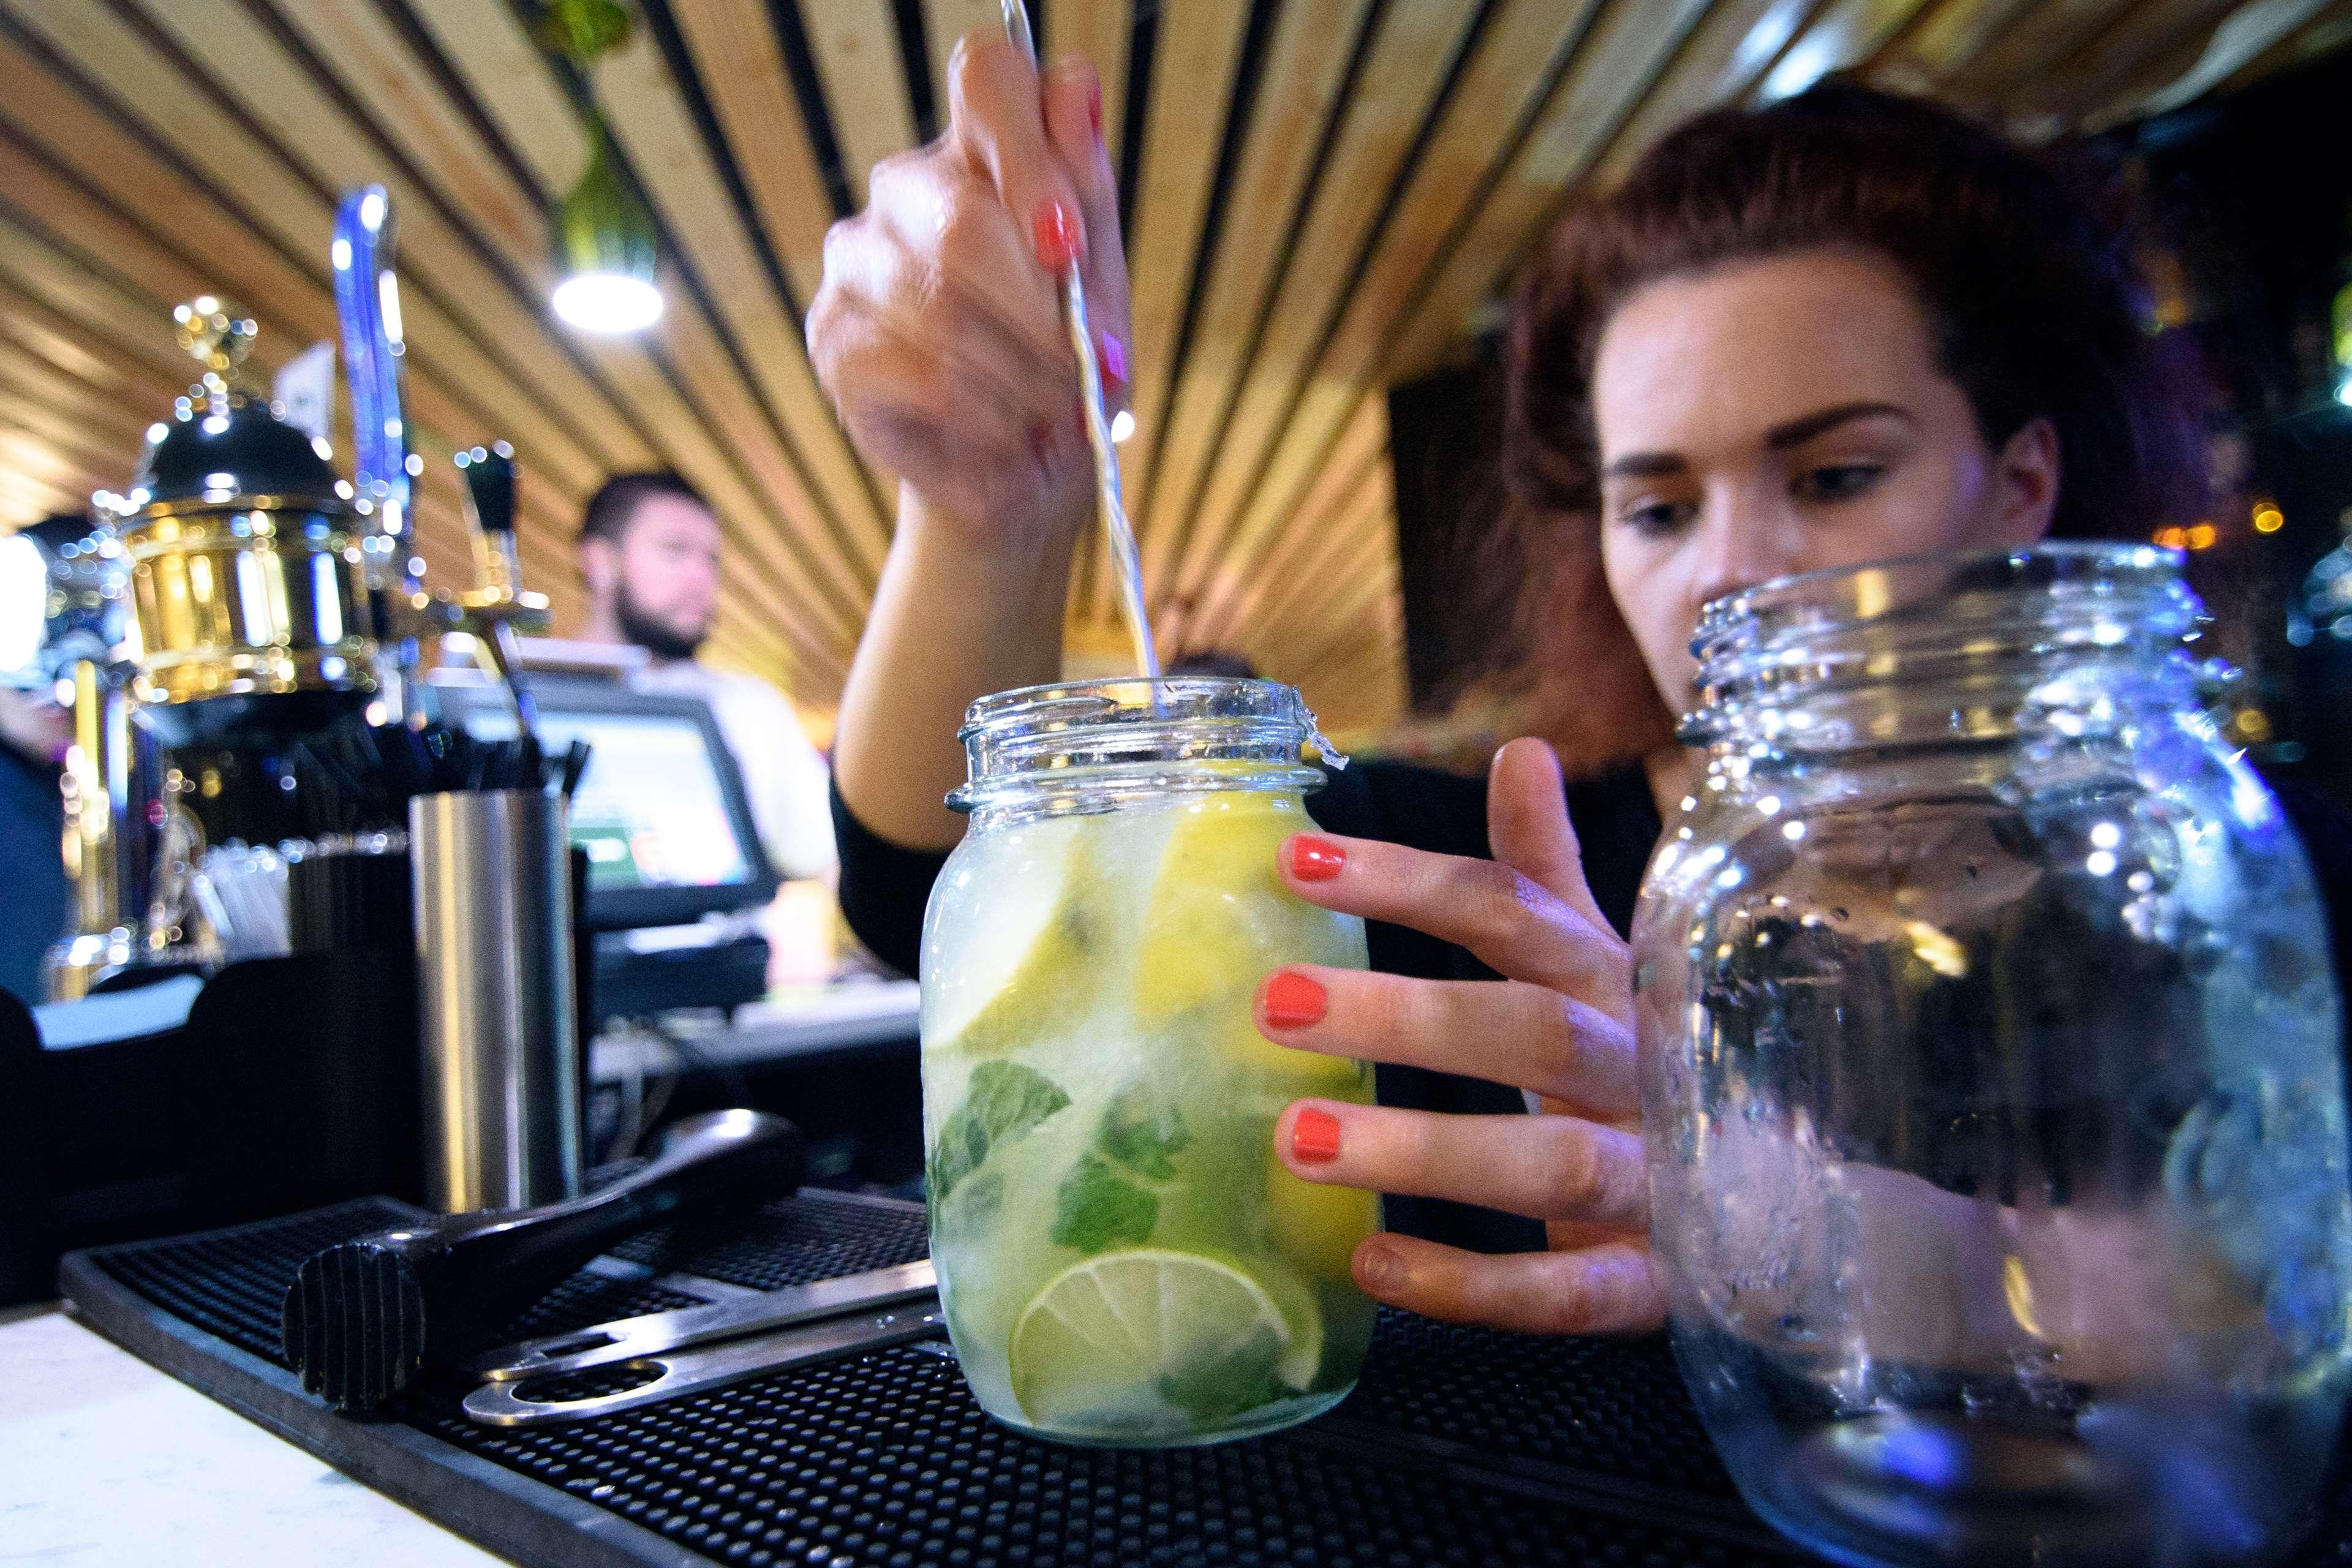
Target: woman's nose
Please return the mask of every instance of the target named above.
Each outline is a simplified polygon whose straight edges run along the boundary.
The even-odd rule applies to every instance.
[[[1727,500],[1708,506],[1701,524],[1701,560],[1693,583],[1700,602],[1705,603],[1802,569],[1801,541],[1773,509]]]

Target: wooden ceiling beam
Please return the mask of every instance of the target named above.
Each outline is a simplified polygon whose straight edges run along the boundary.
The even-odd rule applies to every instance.
[[[1129,352],[1132,410],[1141,439],[1129,441],[1125,453],[1133,516],[1147,520],[1152,509],[1154,453],[1175,370],[1174,359],[1188,302],[1195,293],[1195,270],[1251,8],[1245,0],[1196,0],[1163,11],[1153,53],[1142,156],[1131,201],[1133,244],[1129,253],[1133,330]],[[1098,614],[1115,614],[1115,594],[1097,593]],[[1235,243],[1265,243],[1266,236],[1255,235]],[[1100,589],[1111,589],[1107,571]]]
[[[2021,83],[2029,82],[2105,25],[2128,0],[2044,0],[2014,17],[1962,68],[1941,82],[1941,91],[1966,105],[1980,110],[2000,107],[2005,96]]]
[[[743,179],[760,229],[804,306],[822,275],[824,237],[837,215],[796,100],[765,0],[701,0],[675,13],[690,57]],[[856,571],[852,600],[860,616],[871,596],[887,547],[888,525],[871,526],[864,510],[837,505],[818,514]],[[858,470],[877,508],[873,519],[886,514],[896,492],[861,467]],[[805,344],[794,333],[794,351],[805,357]],[[825,426],[834,424],[828,405],[821,409]]]
[[[19,0],[0,0],[61,57],[100,86],[109,109],[194,163],[211,188],[187,185],[181,204],[152,210],[190,215],[218,206],[277,240],[288,256],[314,258],[314,296],[331,316],[331,292],[324,272],[334,216],[330,201],[119,16],[93,0],[47,0],[35,6]],[[427,291],[409,281],[403,293],[413,386],[424,382],[431,397],[436,382],[458,405],[489,413],[444,420],[461,435],[478,424],[529,452],[533,462],[561,473],[583,496],[607,467],[608,452],[592,458],[583,438],[561,422],[565,412],[526,391],[453,323]],[[287,300],[257,291],[249,302],[266,313],[315,310],[299,289]],[[210,284],[226,293],[238,290],[238,278],[215,278]],[[100,178],[105,170],[77,168],[86,178]]]
[[[142,335],[135,322],[170,322],[163,299],[184,299],[222,282],[201,274],[28,156],[9,165],[13,142],[0,135],[0,181],[12,197],[37,196],[66,228],[95,249],[89,257],[67,257],[40,237],[0,220],[0,267],[9,255],[47,267],[50,303],[73,307],[102,334],[113,331],[110,347],[156,367],[155,414],[169,408],[169,398],[187,382],[168,371],[180,360],[163,330]],[[547,582],[559,605],[576,614],[576,575],[568,552],[579,511],[579,491],[549,491],[529,453],[524,458],[523,560],[533,583]],[[416,517],[416,549],[436,568],[470,577],[470,555],[452,483],[433,481],[457,447],[426,423],[434,397],[418,397],[411,435],[426,468]],[[740,605],[731,615],[731,637],[762,653],[762,663],[777,663],[764,648],[772,605]],[[251,363],[262,374],[274,371],[301,335],[294,331],[264,331]],[[131,266],[152,299],[132,299],[105,281],[110,266]]]
[[[918,132],[901,55],[897,24],[889,0],[824,0],[824,4],[802,8],[801,20],[826,100],[853,199],[862,205],[866,198],[870,169],[879,160],[916,145]]]
[[[123,366],[144,366],[156,379],[149,384],[148,419],[164,416],[193,378],[193,367],[164,330],[171,318],[164,299],[186,299],[206,290],[208,280],[28,154],[5,133],[0,133],[0,182],[12,195],[40,204],[52,222],[63,216],[63,226],[40,233],[0,216],[0,269],[11,273],[24,289],[91,337],[94,354],[112,354]],[[247,362],[257,378],[267,378],[291,354],[296,333],[263,331]],[[109,268],[124,267],[143,298],[111,281]],[[53,237],[60,232],[77,237],[72,246]],[[419,419],[420,447],[431,435]]]
[[[1274,27],[1252,118],[1238,160],[1196,321],[1164,416],[1138,421],[1140,440],[1152,454],[1154,482],[1142,502],[1138,527],[1151,545],[1144,551],[1149,595],[1156,602],[1174,588],[1174,566],[1189,533],[1190,507],[1217,451],[1217,438],[1256,344],[1286,253],[1285,245],[1338,100],[1371,0],[1295,0],[1284,6]]]
[[[814,379],[799,320],[779,294],[656,42],[641,29],[636,38],[596,65],[592,82],[606,122],[633,162],[670,235],[709,294],[778,425],[790,437],[819,496],[860,549],[859,559],[877,572],[889,534],[880,485],[860,464]],[[789,255],[778,257],[799,304],[814,296],[820,275]]]
[[[1401,636],[1370,636],[1375,632],[1396,634],[1402,633],[1402,601],[1396,581],[1370,582],[1349,607],[1350,626],[1346,633],[1328,636],[1304,648],[1294,682],[1303,686],[1338,685],[1337,677],[1401,645]]]
[[[445,216],[437,203],[385,157],[383,151],[300,61],[238,0],[129,0],[216,81],[247,118],[321,188],[341,192],[372,182],[383,184],[396,206],[404,307],[413,290],[431,296],[448,318],[464,322],[476,342],[512,369],[534,393],[578,426],[601,457],[615,466],[644,465],[653,456],[642,432],[615,408],[608,395],[555,336],[537,300],[524,302],[507,276],[487,261],[470,236]],[[424,322],[412,321],[408,335],[421,343],[431,340]]]
[[[127,413],[79,419],[21,384],[0,378],[0,420],[44,442],[76,461],[93,479],[93,487],[125,491],[142,443],[142,428]]]
[[[1761,104],[1798,94],[1830,75],[1869,60],[1900,35],[1922,11],[1927,0],[1836,0],[1797,37],[1764,74],[1752,91],[1751,100]]]
[[[588,166],[593,148],[581,130],[575,107],[510,6],[477,0],[404,0],[409,9],[500,135],[531,173],[543,195],[559,196],[572,189]]]
[[[1931,90],[1958,73],[2023,10],[2039,0],[1937,0],[1883,47],[1868,68],[1873,77],[1903,90]]]
[[[1381,618],[1373,634],[1343,645],[1300,676],[1301,690],[1316,692],[1325,704],[1318,707],[1316,698],[1308,698],[1310,708],[1319,715],[1329,712],[1324,725],[1327,733],[1370,731],[1376,734],[1406,716],[1407,701],[1401,610]]]
[[[85,212],[71,232],[101,241],[92,252],[76,251],[0,216],[0,271],[67,331],[85,333],[93,356],[111,359],[123,374],[128,410],[141,425],[167,415],[173,398],[186,390],[193,367],[162,331],[142,331],[140,322],[170,321],[163,299],[199,292],[182,264],[137,233],[107,230],[98,211]],[[461,541],[465,531],[451,486],[427,483],[421,490],[416,521],[420,533],[438,525]],[[288,333],[263,334],[248,362],[257,378],[268,375],[289,356]],[[0,134],[0,174],[14,194],[35,188],[37,165],[14,166],[7,162],[15,144]],[[446,458],[455,445],[420,417],[412,429],[420,457]],[[108,269],[114,265],[131,268],[143,297],[111,280]],[[526,541],[546,523],[527,515],[522,523]],[[126,471],[139,449],[135,441],[125,451]],[[26,305],[17,303],[15,313],[30,314]]]
[[[1227,551],[1242,563],[1252,560],[1297,504],[1362,398],[1388,379],[1386,362],[1417,298],[1498,176],[1515,130],[1530,122],[1554,80],[1608,82],[1622,95],[1591,105],[1599,115],[1620,116],[1659,74],[1705,8],[1705,0],[1677,0],[1627,9],[1587,26],[1591,8],[1551,14],[1538,5],[1491,22],[1389,223],[1381,247],[1353,291],[1298,396],[1253,494],[1228,537]],[[1555,66],[1570,48],[1576,51],[1566,73],[1556,78]]]
[[[812,616],[835,637],[852,640],[870,589],[844,575],[834,554],[810,546],[834,524],[814,500],[765,411],[704,314],[700,301],[673,272],[664,276],[668,309],[650,341],[668,349],[667,370],[646,349],[626,342],[583,334],[574,341],[650,431],[662,458],[706,490],[730,531],[777,584],[796,614]],[[472,171],[467,185],[498,206],[491,230],[519,236],[509,259],[544,292],[555,280],[538,196],[517,186],[478,135],[449,131],[439,163],[463,154]],[[589,132],[577,112],[556,89],[552,100],[564,125],[500,128],[551,148],[566,133],[585,150]],[[389,62],[417,95],[440,94],[420,60],[404,52]],[[502,50],[507,36],[496,26],[450,40],[461,54],[478,47]],[[501,105],[506,121],[551,102],[548,93],[525,90]],[[509,69],[527,68],[552,89],[552,68],[535,53]],[[320,0],[330,6],[364,8],[367,0]],[[347,72],[366,67],[366,58],[342,59]],[[444,100],[441,123],[457,118],[457,108]],[[379,46],[379,54],[405,47],[393,39]],[[347,85],[356,93],[365,82],[352,77]]]
[[[2352,45],[2352,0],[2338,0],[2304,14],[2299,20],[2281,31],[2248,28],[2251,37],[2216,59],[2215,66],[2227,72],[2214,90],[2218,96],[2234,92],[2268,75]]]
[[[1318,626],[1331,619],[1328,607],[1350,586],[1339,572],[1343,566],[1360,571],[1382,560],[1394,561],[1393,492],[1387,464],[1370,468],[1349,501],[1336,512],[1332,525],[1307,542],[1291,570],[1284,573],[1260,610],[1256,624],[1269,631],[1301,622]]]
[[[1602,186],[1614,185],[1649,147],[1691,114],[1736,100],[1748,93],[1825,0],[1717,0],[1614,135],[1593,167],[1592,179]]]
[[[1220,563],[1195,599],[1197,619],[1211,633],[1231,638],[1236,629],[1256,624],[1267,595],[1287,576],[1288,565],[1303,543],[1321,535],[1360,492],[1373,468],[1390,462],[1386,396],[1377,393],[1368,395],[1351,417],[1325,468],[1294,515],[1257,558],[1245,563],[1236,560]]]
[[[2035,115],[2060,115],[2073,124],[2087,124],[2111,104],[2127,105],[2170,83],[2196,64],[2219,27],[2242,0],[2143,0],[2114,16],[2104,28],[2079,45],[2070,58],[2051,67],[2020,88],[2005,109],[2012,121]]]
[[[1179,593],[1199,581],[1201,562],[1223,549],[1286,425],[1300,387],[1345,303],[1357,258],[1373,235],[1390,192],[1446,83],[1447,68],[1478,9],[1467,0],[1431,0],[1382,12],[1366,59],[1348,92],[1341,125],[1313,192],[1312,207],[1287,265],[1239,397],[1219,439],[1218,458],[1191,511],[1192,570],[1175,575]]]
[[[674,8],[675,18],[700,84],[730,143],[761,229],[804,301],[822,273],[824,236],[837,214],[793,90],[782,47],[764,0],[697,0]]]
[[[1735,90],[1727,68],[1701,58],[1688,74],[1672,68],[1680,54],[1634,0],[1616,0],[1585,42],[1468,226],[1452,242],[1431,279],[1417,289],[1412,313],[1393,339],[1380,378],[1390,383],[1412,379],[1444,362],[1475,308],[1493,299],[1529,249],[1548,233],[1571,192],[1631,120],[1631,108],[1654,86],[1681,93]],[[1709,43],[1714,37],[1702,28],[1687,39],[1694,46]],[[1763,69],[1762,61],[1750,61],[1741,68]]]

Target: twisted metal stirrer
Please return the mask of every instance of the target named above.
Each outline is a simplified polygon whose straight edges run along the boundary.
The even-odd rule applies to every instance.
[[[1103,400],[1100,374],[1077,265],[1074,259],[1061,278],[1065,321],[1078,365],[1082,405],[1096,472],[1098,511],[1106,532],[1119,588],[1121,607],[1141,674],[1158,679],[1161,672],[1147,613],[1137,545],[1123,504],[1119,465]],[[1036,51],[1024,0],[1001,0],[1007,38],[1035,64]]]

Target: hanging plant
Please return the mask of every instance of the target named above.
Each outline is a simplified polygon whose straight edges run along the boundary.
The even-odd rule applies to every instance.
[[[584,70],[597,58],[624,45],[633,31],[637,18],[628,0],[548,0],[535,33],[542,47],[567,58]]]

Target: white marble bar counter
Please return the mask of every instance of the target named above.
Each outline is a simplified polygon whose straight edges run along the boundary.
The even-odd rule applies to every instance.
[[[121,1350],[53,1305],[0,1311],[0,1564],[69,1564],[73,1568],[189,1568],[323,1565],[327,1568],[467,1568],[501,1561],[320,1461]]]

